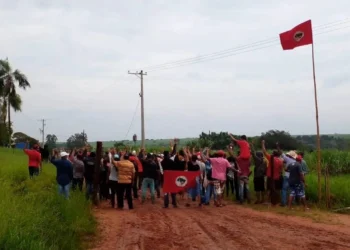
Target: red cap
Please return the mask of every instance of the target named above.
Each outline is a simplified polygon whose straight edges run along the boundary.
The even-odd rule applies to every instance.
[[[220,150],[215,153],[220,157],[224,157],[225,156],[225,152],[222,150]]]

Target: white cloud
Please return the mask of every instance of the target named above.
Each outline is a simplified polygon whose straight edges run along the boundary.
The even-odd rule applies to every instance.
[[[263,3],[248,1],[240,3],[232,1],[178,1],[166,4],[162,1],[106,1],[102,4],[93,0],[80,1],[10,1],[0,0],[0,14],[5,22],[0,22],[0,57],[8,57],[14,67],[22,70],[30,80],[32,88],[22,93],[24,103],[23,112],[14,115],[15,129],[39,138],[37,118],[49,118],[47,132],[57,134],[60,140],[64,140],[70,135],[85,129],[91,140],[123,139],[129,127],[138,101],[139,79],[127,74],[127,70],[139,70],[145,67],[219,51],[271,38],[277,41],[275,46],[220,59],[167,70],[150,72],[145,78],[146,137],[153,138],[196,136],[202,131],[229,130],[235,133],[255,135],[272,128],[287,130],[295,134],[315,133],[315,118],[311,56],[311,47],[307,46],[291,51],[283,51],[278,43],[278,34],[308,19],[312,18],[315,34],[350,25],[350,19],[340,25],[320,27],[322,25],[347,18],[350,3],[344,0],[336,2],[298,1],[288,4],[276,0]],[[321,133],[348,133],[346,126],[350,121],[342,112],[350,108],[346,96],[350,89],[347,84],[350,78],[348,58],[349,54],[350,27],[315,36],[315,55],[320,111]],[[135,134],[140,134],[140,114],[138,110],[128,138]]]

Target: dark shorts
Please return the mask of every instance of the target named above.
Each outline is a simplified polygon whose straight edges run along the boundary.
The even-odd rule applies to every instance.
[[[272,183],[274,183],[275,189],[276,190],[281,190],[282,188],[282,184],[281,179],[275,180],[274,180],[271,178],[267,178],[267,189],[270,190],[272,189]]]
[[[305,193],[304,189],[303,184],[297,184],[293,185],[290,185],[289,187],[291,191],[290,194],[291,197],[296,197],[294,196],[298,197],[303,198],[305,197]]]
[[[31,178],[34,176],[38,176],[39,174],[39,167],[33,167],[29,166],[29,174]]]
[[[256,192],[260,192],[265,191],[265,181],[264,177],[258,177],[254,178],[254,191]]]

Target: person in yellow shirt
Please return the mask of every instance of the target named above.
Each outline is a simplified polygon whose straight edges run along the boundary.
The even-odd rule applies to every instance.
[[[118,175],[117,196],[117,203],[118,209],[123,209],[124,205],[124,194],[125,194],[128,204],[129,209],[133,209],[132,190],[133,182],[135,175],[135,169],[134,164],[130,161],[129,160],[129,154],[123,153],[121,155],[121,160],[119,161],[112,161],[113,165],[113,167],[116,167],[118,171]]]

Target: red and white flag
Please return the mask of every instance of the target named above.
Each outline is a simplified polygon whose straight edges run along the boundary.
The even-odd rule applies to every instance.
[[[166,170],[168,171],[164,171],[164,177],[163,192],[166,193],[177,193],[186,189],[191,188],[196,186],[196,177],[200,175],[199,171],[194,172],[190,171],[172,171]]]
[[[288,31],[284,32],[279,35],[280,36],[280,40],[283,50],[293,50],[294,48],[306,45],[313,44],[313,40],[312,25],[311,20],[309,20],[305,22],[300,24]]]

